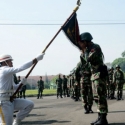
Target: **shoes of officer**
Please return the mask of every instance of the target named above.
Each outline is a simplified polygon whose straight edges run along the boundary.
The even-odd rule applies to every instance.
[[[120,100],[122,100],[118,97],[117,96],[117,101]]]
[[[74,99],[74,96],[71,96],[72,99]]]
[[[39,97],[42,99],[43,99],[43,97]],[[39,99],[39,98],[38,96],[37,99]]]
[[[122,97],[121,100],[124,100]]]
[[[106,113],[102,114],[98,113],[98,117],[96,121],[89,124],[94,125],[108,125],[108,123],[106,117],[107,114]]]
[[[88,114],[89,112],[89,111],[86,103],[84,106],[85,111],[84,114]]]
[[[122,98],[117,97],[117,101],[121,100],[125,100]]]
[[[59,98],[57,95],[57,100]],[[61,95],[60,98],[63,98]]]
[[[21,125],[20,122],[21,124],[21,120],[19,119],[17,119],[15,118],[12,125]]]
[[[114,97],[110,97],[110,100],[115,99],[117,98]]]
[[[78,101],[77,97],[74,101]]]
[[[110,99],[110,96],[105,97],[108,99]]]
[[[93,113],[92,108],[92,106],[90,105],[85,104],[84,106],[85,112],[83,113],[88,114],[89,113]]]
[[[90,104],[88,107],[89,113],[93,113],[92,108],[92,106]]]

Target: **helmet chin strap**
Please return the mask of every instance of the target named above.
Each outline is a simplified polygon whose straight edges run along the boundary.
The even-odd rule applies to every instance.
[[[9,66],[7,62],[5,60],[6,65]]]

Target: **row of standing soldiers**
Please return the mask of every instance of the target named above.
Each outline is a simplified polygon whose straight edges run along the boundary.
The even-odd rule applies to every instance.
[[[62,96],[63,94],[65,98],[66,96],[69,97],[69,91],[68,80],[65,76],[64,74],[62,79],[60,74],[59,73],[57,80],[56,78],[57,92],[57,99],[60,95],[60,98],[64,98]]]
[[[123,100],[122,95],[123,97],[123,92],[124,78],[124,74],[119,65],[116,65],[115,70],[112,66],[109,70],[108,68],[108,72],[107,85],[106,87],[107,91],[107,95],[106,95],[108,99],[116,99],[114,95],[115,95],[115,91],[117,88],[117,100]]]
[[[81,50],[80,61],[78,64],[74,73],[74,89],[78,88],[75,91],[76,100],[78,100],[79,90],[81,91],[81,95],[82,101],[85,111],[85,113],[90,113],[94,112],[92,111],[93,99],[97,106],[98,117],[95,121],[90,123],[92,125],[108,125],[107,117],[108,111],[107,97],[106,99],[107,92],[106,87],[109,82],[108,82],[109,80],[108,79],[109,75],[107,67],[104,63],[104,55],[101,48],[98,44],[92,42],[93,37],[92,36],[90,33],[86,32],[80,35],[80,39],[78,40],[78,44],[75,45]],[[119,95],[118,98],[121,98],[121,94],[119,94],[123,92],[120,91],[123,86],[123,81],[121,85],[119,81],[120,81],[121,77],[116,75],[121,74],[118,72],[114,72],[113,77],[113,84],[117,84],[118,86],[119,91],[118,94]]]
[[[26,96],[25,97],[26,89],[26,85],[23,85],[17,94],[17,98],[22,98],[22,96],[25,100]],[[21,80],[21,77],[19,75],[17,78],[16,74],[12,75],[14,76],[14,80],[15,84],[19,84]]]

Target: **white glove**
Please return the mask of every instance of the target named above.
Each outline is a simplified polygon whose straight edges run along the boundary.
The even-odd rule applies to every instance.
[[[26,77],[25,79],[24,77],[21,81],[22,84],[25,85],[26,85],[27,81]]]
[[[42,60],[45,53],[43,53],[41,54],[36,57],[37,61],[38,61]]]

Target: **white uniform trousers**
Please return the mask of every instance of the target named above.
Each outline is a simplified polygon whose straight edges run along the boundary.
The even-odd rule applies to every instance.
[[[12,125],[13,121],[13,112],[15,111],[19,111],[17,114],[16,119],[18,119],[23,120],[30,112],[33,108],[34,107],[34,103],[32,101],[25,99],[20,99],[16,98],[13,102],[7,101],[2,101],[0,107],[0,125]]]

